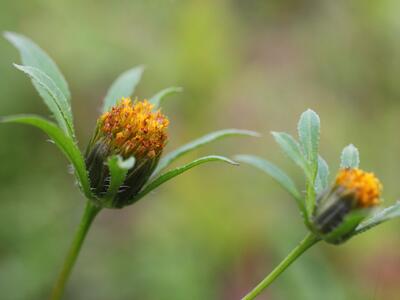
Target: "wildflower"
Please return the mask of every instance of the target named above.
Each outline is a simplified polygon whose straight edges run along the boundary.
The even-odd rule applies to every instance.
[[[124,159],[131,157],[135,157],[135,163],[133,167],[129,169],[124,182],[116,195],[112,206],[119,207],[126,205],[128,200],[135,196],[147,181],[157,165],[160,157],[168,139],[167,130],[169,122],[167,118],[162,114],[160,110],[153,111],[154,105],[150,103],[146,100],[142,101],[133,101],[129,98],[122,98],[117,104],[99,118],[94,136],[88,146],[86,153],[86,163],[93,193],[100,198],[104,196],[108,189],[110,182],[110,172],[107,163],[107,158],[113,155],[119,155]]]
[[[352,212],[358,211],[367,213],[372,208],[381,203],[380,197],[382,189],[382,186],[378,178],[372,173],[366,172],[357,168],[344,168],[339,171],[333,186],[329,191],[322,194],[317,201],[317,205],[314,220],[315,228],[322,234],[327,234],[339,226],[347,215]],[[354,222],[346,231],[340,234],[343,235],[351,231],[360,223]]]

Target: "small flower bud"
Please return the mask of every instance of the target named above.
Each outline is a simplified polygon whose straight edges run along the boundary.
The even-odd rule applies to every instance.
[[[375,175],[356,168],[349,168],[340,170],[336,178],[334,186],[328,191],[319,196],[313,222],[316,230],[320,235],[325,235],[330,233],[335,229],[342,224],[346,216],[353,212],[360,211],[367,211],[381,202],[380,197],[382,186],[379,180]],[[351,232],[362,220],[362,218],[345,232],[341,233],[343,236]]]
[[[153,105],[146,100],[133,102],[128,98],[124,98],[107,112],[106,112],[98,119],[95,133],[87,148],[86,155],[86,163],[93,192],[97,197],[101,199],[107,191],[110,180],[110,176],[108,167],[106,163],[108,158],[112,155],[119,155],[126,159],[132,156],[135,158],[135,164],[128,172],[124,182],[112,203],[112,207],[122,207],[126,205],[130,199],[136,195],[147,181],[157,164],[161,155],[168,138],[166,130],[169,123],[168,119],[159,111],[152,111]]]

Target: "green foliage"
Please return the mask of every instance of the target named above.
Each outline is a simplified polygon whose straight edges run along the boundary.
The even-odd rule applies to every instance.
[[[150,98],[149,102],[153,104],[154,106],[154,110],[158,109],[161,105],[164,99],[169,95],[183,91],[183,88],[179,87],[170,87],[160,91]]]
[[[200,147],[223,138],[231,136],[246,136],[257,137],[260,135],[256,132],[247,130],[235,129],[226,129],[222,130],[216,131],[205,135],[184,145],[173,151],[165,155],[160,161],[155,171],[153,172],[152,177],[153,178],[163,170],[166,168],[173,162],[180,157]]]
[[[83,157],[80,151],[72,139],[64,134],[62,130],[53,123],[46,120],[38,116],[32,115],[16,115],[1,118],[0,121],[3,123],[17,123],[28,124],[36,127],[40,129],[46,133],[54,142],[57,147],[61,150],[74,167],[75,173],[82,189],[87,198],[92,198],[91,190],[85,164]]]
[[[343,149],[341,156],[341,162],[340,167],[343,168],[358,168],[360,163],[359,154],[359,152],[357,148],[352,144],[350,144]]]
[[[175,168],[161,175],[155,179],[150,181],[144,188],[131,202],[135,202],[162,184],[183,173],[187,171],[196,166],[209,162],[218,161],[227,163],[233,165],[239,165],[235,162],[227,158],[222,156],[211,155],[209,156],[202,157],[180,167]]]
[[[109,110],[113,106],[123,97],[130,97],[134,92],[136,87],[140,80],[144,70],[144,66],[139,66],[128,70],[121,74],[112,84],[107,93],[105,97],[102,111],[105,112]]]
[[[318,170],[317,175],[315,181],[315,190],[317,194],[321,193],[323,191],[328,188],[329,182],[329,167],[326,161],[320,156],[318,158]]]

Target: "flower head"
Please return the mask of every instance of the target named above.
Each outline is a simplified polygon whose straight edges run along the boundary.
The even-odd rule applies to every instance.
[[[340,226],[351,213],[361,213],[353,221],[352,225],[342,232],[338,240],[333,242],[338,241],[355,228],[364,218],[367,211],[381,202],[380,196],[382,190],[382,186],[378,178],[372,173],[366,172],[357,168],[346,168],[339,171],[334,184],[330,190],[323,193],[318,200],[314,218],[314,225],[317,231],[323,235],[331,233]]]
[[[167,130],[169,120],[159,111],[153,111],[153,105],[146,100],[142,101],[133,101],[129,98],[122,98],[117,104],[99,118],[94,136],[88,146],[86,153],[86,162],[93,191],[97,197],[102,198],[107,191],[110,181],[110,173],[107,164],[107,159],[113,155],[119,155],[125,159],[133,156],[135,159],[135,165],[128,171],[125,181],[118,192],[112,205],[114,207],[121,207],[127,204],[130,199],[137,194],[147,181],[157,164],[168,139]]]

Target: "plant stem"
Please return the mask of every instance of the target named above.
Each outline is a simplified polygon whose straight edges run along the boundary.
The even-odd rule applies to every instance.
[[[280,274],[284,272],[297,258],[312,246],[320,240],[319,238],[312,233],[309,233],[287,256],[269,275],[265,278],[250,292],[244,297],[243,296],[242,300],[250,300],[254,299],[266,288],[276,279],[278,278]]]
[[[84,240],[91,225],[94,219],[98,213],[102,208],[96,206],[88,199],[86,206],[82,219],[69,250],[65,259],[64,264],[57,280],[54,286],[50,299],[53,300],[58,300],[62,297],[64,290],[66,284],[72,269],[75,263],[81,248]]]

